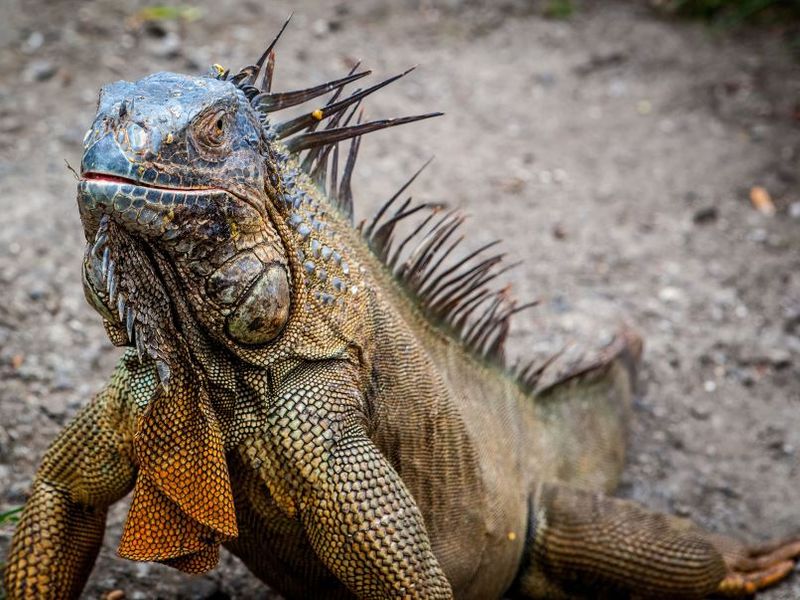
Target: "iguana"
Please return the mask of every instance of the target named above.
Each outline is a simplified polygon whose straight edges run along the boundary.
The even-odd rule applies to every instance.
[[[82,268],[85,292],[115,345],[128,346],[107,387],[80,411],[47,451],[12,543],[4,578],[9,598],[68,598],[80,595],[101,543],[108,506],[134,490],[118,553],[128,559],[161,562],[193,574],[214,568],[222,544],[268,584],[289,598],[693,598],[748,595],[787,576],[800,552],[800,537],[756,548],[703,530],[691,523],[610,496],[623,465],[625,432],[642,342],[625,329],[595,359],[545,380],[551,361],[506,368],[502,350],[512,315],[520,310],[507,289],[489,289],[502,268],[487,246],[458,258],[460,213],[403,199],[407,183],[369,222],[353,228],[351,178],[362,134],[436,115],[363,122],[361,100],[397,77],[343,96],[343,88],[368,74],[355,68],[342,78],[301,91],[273,92],[274,41],[257,62],[234,74],[218,66],[202,77],[157,72],[134,83],[119,81],[102,88],[96,119],[85,137],[77,201],[88,244]],[[323,97],[311,110],[279,122],[277,112]]]

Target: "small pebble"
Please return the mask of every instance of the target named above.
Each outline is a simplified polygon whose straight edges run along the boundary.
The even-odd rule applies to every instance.
[[[22,49],[24,53],[31,54],[37,51],[44,43],[44,35],[39,31],[32,31],[23,45]]]
[[[700,209],[695,212],[693,216],[693,222],[699,225],[703,225],[711,223],[717,220],[718,216],[718,211],[716,207],[712,206],[708,206]]]
[[[711,413],[710,409],[706,406],[695,404],[690,408],[690,414],[696,419],[700,420],[704,420],[708,419]],[[713,381],[707,381],[706,384],[711,384],[716,387]],[[707,390],[705,391],[714,391],[712,390]]]
[[[331,30],[330,25],[328,21],[323,19],[316,19],[312,24],[311,29],[313,34],[317,37],[322,37],[327,34]]]
[[[676,502],[672,504],[672,510],[677,516],[686,518],[692,516],[692,510],[690,506],[684,503],[680,502]]]
[[[553,87],[556,83],[557,79],[556,75],[552,72],[547,71],[534,74],[533,78],[536,84],[542,87],[547,88]]]
[[[748,240],[758,243],[763,243],[767,241],[768,235],[767,231],[762,228],[756,228],[747,234]]]
[[[668,286],[661,289],[657,295],[662,302],[672,304],[683,303],[686,299],[685,293],[679,288],[672,286]]]
[[[779,348],[772,348],[767,353],[767,359],[773,368],[782,369],[791,365],[792,361],[792,356],[789,351]]]
[[[56,65],[47,60],[32,60],[27,66],[23,72],[22,77],[25,82],[40,82],[48,80],[56,73],[57,69]]]
[[[183,48],[182,40],[176,32],[172,31],[168,31],[165,35],[148,44],[149,51],[153,55],[160,58],[174,58],[180,55]]]

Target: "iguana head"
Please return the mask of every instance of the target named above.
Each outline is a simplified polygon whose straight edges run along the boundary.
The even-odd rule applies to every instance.
[[[335,356],[353,341],[353,333],[362,329],[364,299],[348,297],[366,293],[344,243],[331,223],[353,217],[350,180],[361,134],[436,116],[440,113],[353,123],[362,99],[406,74],[400,74],[340,98],[345,86],[371,73],[354,68],[346,76],[302,90],[271,92],[275,39],[258,61],[234,74],[216,66],[203,78],[161,72],[134,82],[117,82],[102,88],[96,119],[86,135],[77,200],[87,240],[84,268],[84,286],[88,300],[101,314],[113,343],[135,346],[141,355],[151,356],[166,375],[178,345],[190,349],[223,347],[249,362],[262,366],[282,353],[268,351],[276,346],[297,356]],[[281,123],[273,120],[273,113],[328,95],[327,101]],[[338,142],[353,139],[340,180],[337,174]],[[375,230],[375,240],[390,240],[393,226],[403,215],[401,209],[390,222]]]
[[[275,161],[256,112],[242,90],[229,81],[159,72],[133,83],[121,81],[105,86],[100,93],[97,115],[85,138],[77,200],[88,243],[84,267],[86,297],[103,316],[113,341],[122,344],[135,344],[153,356],[159,325],[151,322],[178,293],[192,306],[192,313],[214,337],[244,345],[260,345],[276,337],[287,320],[290,306],[289,273],[285,250],[268,210],[278,195]]]

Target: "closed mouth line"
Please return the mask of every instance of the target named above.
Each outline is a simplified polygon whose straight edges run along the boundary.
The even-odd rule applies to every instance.
[[[82,181],[123,185],[129,185],[139,187],[143,187],[170,193],[193,193],[223,191],[217,188],[192,188],[176,187],[160,186],[139,180],[132,179],[116,175],[94,172],[87,172],[82,174]]]

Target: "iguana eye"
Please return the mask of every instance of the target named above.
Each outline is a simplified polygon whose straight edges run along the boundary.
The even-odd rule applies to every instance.
[[[225,113],[220,111],[208,115],[204,118],[201,118],[195,129],[195,138],[204,146],[209,149],[216,149],[223,145],[226,139],[227,117]]]

